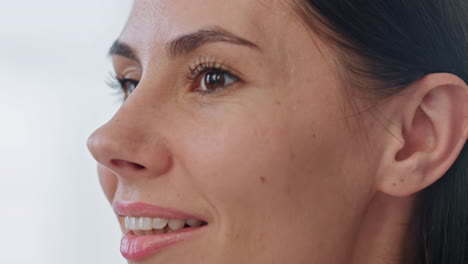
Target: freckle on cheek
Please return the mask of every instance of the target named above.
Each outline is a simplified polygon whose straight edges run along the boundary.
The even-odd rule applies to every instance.
[[[263,242],[265,237],[265,235],[262,231],[258,236],[258,240],[259,242]]]
[[[296,159],[296,154],[293,152],[291,152],[290,155],[290,160],[293,161]]]
[[[264,183],[262,184],[266,183],[267,180],[266,179],[264,176],[261,176],[260,179],[261,183]]]

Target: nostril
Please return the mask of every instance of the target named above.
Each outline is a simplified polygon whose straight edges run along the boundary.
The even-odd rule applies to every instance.
[[[139,164],[133,163],[130,164],[137,170],[141,170],[146,168],[145,167]]]
[[[112,165],[119,168],[128,167],[133,168],[131,169],[140,170],[145,169],[145,167],[137,163],[132,162],[118,159],[112,159],[111,162]]]

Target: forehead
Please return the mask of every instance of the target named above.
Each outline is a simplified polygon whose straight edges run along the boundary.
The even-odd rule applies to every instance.
[[[255,43],[261,48],[274,39],[281,39],[281,36],[291,23],[297,23],[298,20],[287,0],[158,0],[135,0],[129,19],[119,39],[123,42],[138,47],[140,53],[146,53],[162,47],[168,42],[180,36],[208,26],[218,26]]]

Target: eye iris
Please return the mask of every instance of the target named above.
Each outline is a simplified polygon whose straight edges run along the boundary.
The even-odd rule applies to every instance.
[[[133,82],[127,82],[124,88],[125,91],[127,95],[130,95],[135,89],[136,88],[136,84]]]
[[[212,72],[206,74],[204,79],[205,85],[207,89],[212,90],[217,88],[221,86],[221,87],[225,85],[225,74],[218,72]]]

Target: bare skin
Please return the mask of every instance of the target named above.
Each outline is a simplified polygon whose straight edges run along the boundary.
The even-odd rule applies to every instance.
[[[346,102],[345,83],[340,77],[334,52],[306,27],[285,1],[137,0],[119,41],[133,50],[134,58],[115,53],[113,60],[117,77],[139,80],[139,84],[112,119],[90,136],[88,144],[91,152],[98,162],[99,177],[108,201],[139,201],[202,215],[210,222],[206,231],[195,239],[185,241],[138,262],[128,262],[141,264],[160,263],[256,263],[318,263],[405,263],[407,235],[411,233],[410,224],[415,194],[442,176],[455,160],[468,136],[467,122],[468,88],[458,77],[447,74],[436,74],[425,77],[407,90],[407,96],[390,98],[381,102],[375,111],[357,114]],[[202,30],[234,34],[252,44],[221,40],[211,41],[189,51],[171,55],[167,46],[173,39]],[[222,64],[222,80],[214,85],[216,92],[204,93],[206,72],[189,80],[190,68],[201,67],[206,67]],[[368,102],[357,102],[364,110]]]

